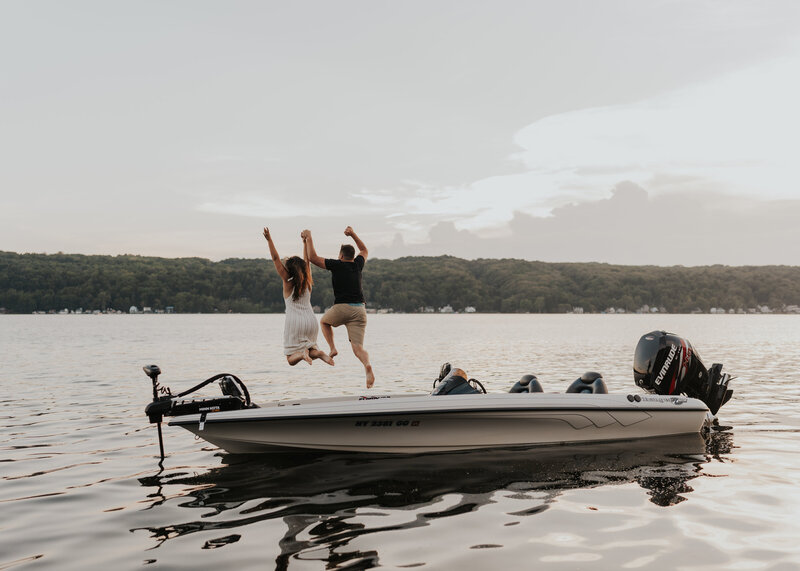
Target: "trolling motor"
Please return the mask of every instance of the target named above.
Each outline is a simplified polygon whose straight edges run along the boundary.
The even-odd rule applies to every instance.
[[[727,387],[732,377],[726,373],[722,373],[723,364],[713,364],[708,370],[703,364],[698,354],[689,341],[667,331],[653,331],[641,337],[635,350],[633,370],[636,384],[648,392],[663,395],[683,394],[689,397],[699,399],[707,405],[711,413],[716,415],[719,409],[731,398],[733,391]]]
[[[169,387],[161,387],[157,379],[162,370],[156,365],[148,365],[143,367],[144,371],[151,380],[153,385],[153,401],[146,406],[145,412],[151,423],[157,424],[160,451],[162,462],[165,456],[164,451],[161,424],[164,416],[177,416],[200,413],[202,423],[208,413],[259,407],[251,402],[249,393],[243,382],[237,376],[227,373],[217,374],[187,390],[173,396]],[[223,396],[219,397],[188,399],[181,398],[200,389],[217,380]]]
[[[161,426],[165,401],[171,401],[171,394],[168,387],[163,389],[159,386],[158,377],[161,373],[160,368],[155,364],[142,367],[144,371],[151,380],[153,385],[153,402],[146,407],[145,411],[148,416],[151,423],[157,423],[160,452],[161,459],[164,459],[163,437]],[[165,395],[159,397],[159,391],[165,391]]]

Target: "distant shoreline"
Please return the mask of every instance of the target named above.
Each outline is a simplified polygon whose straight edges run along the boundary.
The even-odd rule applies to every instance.
[[[745,313],[719,313],[715,314],[707,313],[662,313],[658,314],[633,312],[629,313],[606,313],[602,312],[592,313],[585,312],[581,314],[569,313],[557,313],[553,312],[529,313],[474,312],[470,313],[459,312],[447,313],[396,312],[378,313],[371,313],[371,315],[406,316],[435,316],[439,315],[468,316],[475,315],[479,316],[494,315],[502,316],[549,315],[610,316],[673,315],[677,316],[704,315],[737,316],[741,317],[752,316],[781,315],[800,315],[800,310],[791,312]],[[160,315],[187,316],[195,315],[283,315],[283,312],[193,312],[168,314],[164,313],[153,313],[149,314],[139,313],[135,314],[119,311],[120,312],[80,313],[42,312],[24,313],[0,312],[0,316],[22,315],[43,316],[99,316]],[[317,316],[321,317],[323,312],[314,312]]]
[[[596,263],[551,263],[506,259],[466,260],[450,256],[400,258],[395,260],[369,259],[362,278],[368,311],[378,313],[449,313],[554,314],[575,313],[598,314],[662,313],[669,314],[714,313],[800,313],[800,267],[794,266],[626,266]],[[230,259],[214,262],[199,258],[162,258],[135,256],[91,256],[75,254],[21,254],[0,251],[0,313],[73,312],[134,311],[176,313],[284,313],[281,282],[267,259]],[[328,272],[315,268],[312,303],[319,311],[335,302]]]

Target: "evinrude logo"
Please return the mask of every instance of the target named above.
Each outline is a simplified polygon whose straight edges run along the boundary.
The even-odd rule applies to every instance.
[[[655,380],[655,385],[660,385],[664,378],[676,354],[677,350],[677,345],[672,344],[668,355],[666,360],[659,373]]]

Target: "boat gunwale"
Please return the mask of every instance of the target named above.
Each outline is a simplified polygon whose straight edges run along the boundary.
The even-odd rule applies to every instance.
[[[271,406],[260,408],[190,414],[177,416],[167,423],[171,426],[180,426],[200,423],[201,415],[205,414],[204,423],[209,424],[240,422],[244,423],[261,422],[340,419],[345,418],[403,417],[425,415],[438,415],[498,413],[559,413],[572,412],[576,413],[601,412],[643,412],[650,413],[667,412],[671,413],[678,412],[707,413],[708,409],[703,402],[696,399],[688,399],[682,403],[658,402],[661,406],[640,405],[640,403],[631,403],[627,406],[605,406],[582,402],[580,406],[537,406],[535,402],[524,406],[455,407],[429,409],[381,410],[376,411],[330,410],[312,412],[300,411],[292,406],[289,410],[298,412],[294,414],[287,411],[277,415],[272,414],[275,407]],[[696,401],[700,406],[692,405],[690,401]],[[247,411],[254,411],[249,414],[241,415]],[[255,411],[268,412],[260,415]],[[563,394],[554,394],[554,396],[563,396]]]

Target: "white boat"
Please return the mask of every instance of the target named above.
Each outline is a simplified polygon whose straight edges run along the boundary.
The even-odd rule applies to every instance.
[[[688,340],[657,330],[642,337],[634,355],[634,381],[649,394],[609,394],[600,373],[587,372],[569,386],[565,393],[545,393],[534,375],[525,375],[506,393],[487,394],[481,383],[467,377],[466,372],[445,364],[430,394],[406,395],[385,394],[277,401],[261,407],[251,403],[246,387],[234,374],[219,374],[176,396],[158,385],[159,368],[153,364],[144,368],[153,381],[153,400],[145,410],[151,421],[158,424],[162,455],[161,422],[164,416],[173,417],[168,425],[183,427],[201,438],[232,453],[271,452],[291,450],[346,451],[385,453],[420,453],[561,444],[606,442],[696,433],[713,424],[717,411],[730,398],[729,375],[721,373],[722,364],[706,369]],[[189,400],[183,397],[217,380],[224,396]]]
[[[211,443],[232,453],[245,453],[303,449],[392,453],[418,453],[570,443],[609,441],[697,433],[712,419],[708,407],[701,401],[680,396],[586,394],[502,393],[437,396],[425,394],[408,396],[388,395],[341,397],[278,402],[259,408],[181,415],[170,420],[169,425],[182,427]]]

